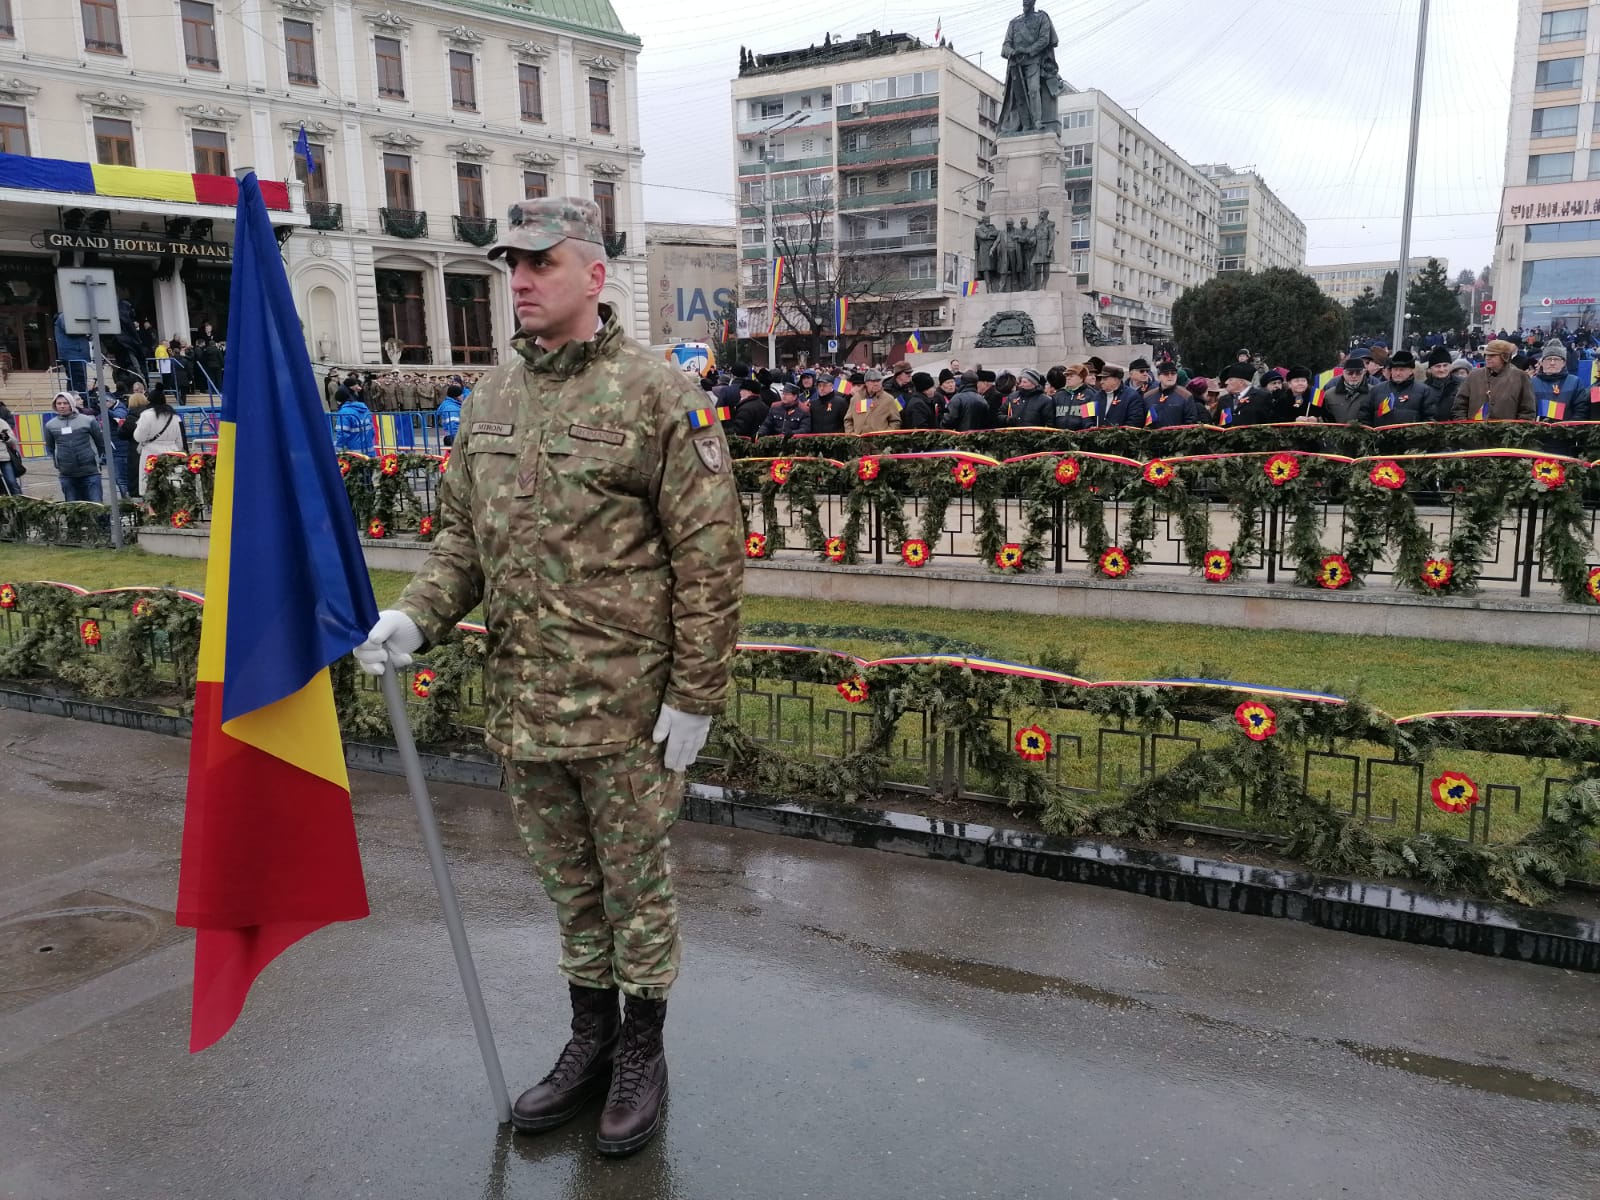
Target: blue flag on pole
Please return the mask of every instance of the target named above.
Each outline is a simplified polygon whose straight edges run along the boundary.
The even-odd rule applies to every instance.
[[[316,172],[317,166],[311,150],[308,136],[303,123],[300,127],[295,145],[295,152],[303,161],[308,175]]]

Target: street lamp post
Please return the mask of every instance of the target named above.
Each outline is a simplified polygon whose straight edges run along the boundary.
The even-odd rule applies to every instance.
[[[766,252],[769,277],[768,284],[770,292],[767,345],[768,357],[767,366],[770,371],[776,367],[775,336],[778,298],[777,293],[778,280],[773,265],[775,258],[775,241],[773,225],[773,210],[771,186],[771,143],[773,134],[797,126],[809,117],[802,109],[783,117],[763,130],[763,189],[765,213]]]

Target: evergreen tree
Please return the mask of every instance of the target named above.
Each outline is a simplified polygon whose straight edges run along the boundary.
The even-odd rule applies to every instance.
[[[1236,349],[1244,345],[1263,354],[1270,364],[1303,365],[1318,371],[1330,367],[1348,339],[1349,319],[1345,308],[1323,293],[1308,275],[1277,267],[1263,272],[1228,272],[1183,293],[1173,305],[1173,334],[1189,367],[1212,375],[1234,361]]]
[[[1355,336],[1362,339],[1381,338],[1387,340],[1392,333],[1397,284],[1397,271],[1386,272],[1380,291],[1374,294],[1369,284],[1352,304],[1350,310],[1352,329]]]
[[[1460,301],[1448,278],[1445,270],[1436,258],[1430,258],[1410,286],[1407,293],[1408,332],[1422,333],[1452,330],[1462,326],[1464,316]]]

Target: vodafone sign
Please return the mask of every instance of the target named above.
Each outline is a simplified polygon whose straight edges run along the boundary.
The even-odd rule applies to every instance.
[[[1485,300],[1480,305],[1480,315],[1485,316],[1490,316],[1495,315],[1497,308],[1496,300]]]

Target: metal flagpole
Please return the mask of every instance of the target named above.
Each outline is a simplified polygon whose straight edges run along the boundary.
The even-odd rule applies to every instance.
[[[382,688],[408,786],[415,807],[430,868],[441,905],[489,1083],[498,1120],[503,1125],[510,1122],[511,1115],[509,1095],[464,929],[457,896],[451,879],[396,672],[391,665],[381,677]]]
[[[1420,0],[1420,4],[1406,177],[1393,330],[1392,350],[1398,351],[1403,345],[1409,276],[1410,248],[1414,201],[1414,191],[1419,137],[1428,17],[1430,0]]]

